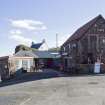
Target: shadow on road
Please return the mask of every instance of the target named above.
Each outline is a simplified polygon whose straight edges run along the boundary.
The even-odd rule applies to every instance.
[[[99,76],[105,76],[105,74],[71,74],[63,72],[57,71],[50,69],[45,69],[42,71],[37,72],[29,73],[22,74],[18,76],[13,79],[7,80],[4,82],[0,82],[0,87],[9,86],[9,85],[13,85],[26,82],[39,80],[44,79],[56,78],[63,77],[76,77],[74,78],[79,77],[83,76],[81,77],[85,76],[83,77]]]
[[[4,81],[5,82],[0,82],[0,87],[2,87],[6,86],[13,85],[20,83],[22,83],[32,81],[44,79],[53,78],[63,77],[66,76],[62,73],[57,71],[51,70],[42,70],[44,71],[30,73],[23,74],[19,76],[16,77],[16,78]]]

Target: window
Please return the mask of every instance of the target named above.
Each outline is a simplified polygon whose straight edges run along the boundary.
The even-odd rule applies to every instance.
[[[22,67],[25,69],[29,68],[28,67],[28,60],[22,60]]]
[[[63,47],[64,53],[65,51],[65,47]]]
[[[105,39],[101,40],[104,42],[102,43],[105,43]]]
[[[15,64],[18,65],[19,63],[18,59],[17,61],[16,59]]]
[[[74,49],[76,46],[75,42],[72,46]]]
[[[71,46],[69,43],[69,48],[70,50]]]
[[[95,24],[94,27],[97,27],[97,24]]]
[[[33,60],[30,60],[30,66],[33,66]]]
[[[102,32],[104,32],[104,29],[97,29],[97,31]]]
[[[16,68],[19,68],[19,60],[16,60],[15,62]]]

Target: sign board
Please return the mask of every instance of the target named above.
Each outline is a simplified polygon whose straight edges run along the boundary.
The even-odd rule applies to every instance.
[[[94,73],[100,73],[100,63],[98,62],[96,62],[94,68]]]

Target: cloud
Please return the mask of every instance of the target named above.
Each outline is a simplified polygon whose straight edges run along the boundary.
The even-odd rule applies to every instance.
[[[39,31],[42,30],[46,30],[47,28],[44,24],[43,22],[39,21],[31,20],[26,19],[22,20],[10,20],[12,26],[16,28],[24,29],[31,30]]]
[[[21,35],[22,33],[22,31],[20,30],[14,29],[16,30],[10,30],[10,34],[15,35],[13,34]]]
[[[15,34],[17,35],[13,34],[15,35],[11,35],[9,38],[14,40],[18,42],[20,44],[30,45],[31,44],[33,40],[29,38],[24,37],[24,36],[19,35]]]

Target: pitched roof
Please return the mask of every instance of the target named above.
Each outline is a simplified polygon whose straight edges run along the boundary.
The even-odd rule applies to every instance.
[[[38,56],[38,58],[56,58],[56,56],[50,52],[48,51],[33,51],[34,54]]]
[[[57,55],[50,53],[52,52],[46,51],[27,51],[21,50],[15,54],[14,53],[14,57],[27,57],[40,58],[57,58]]]
[[[43,43],[35,43],[37,44],[33,44],[32,43],[31,48],[39,49]]]
[[[37,58],[39,57],[32,52],[33,51],[27,51],[21,50],[15,54],[14,53],[14,57],[32,57]]]
[[[98,21],[98,19],[102,18],[105,19],[100,15],[99,15],[93,19],[81,27],[69,38],[68,39],[63,45],[70,41],[77,40],[81,38],[94,24]]]
[[[45,42],[45,39],[43,39],[41,43],[36,43],[32,42],[31,48],[39,49]]]

